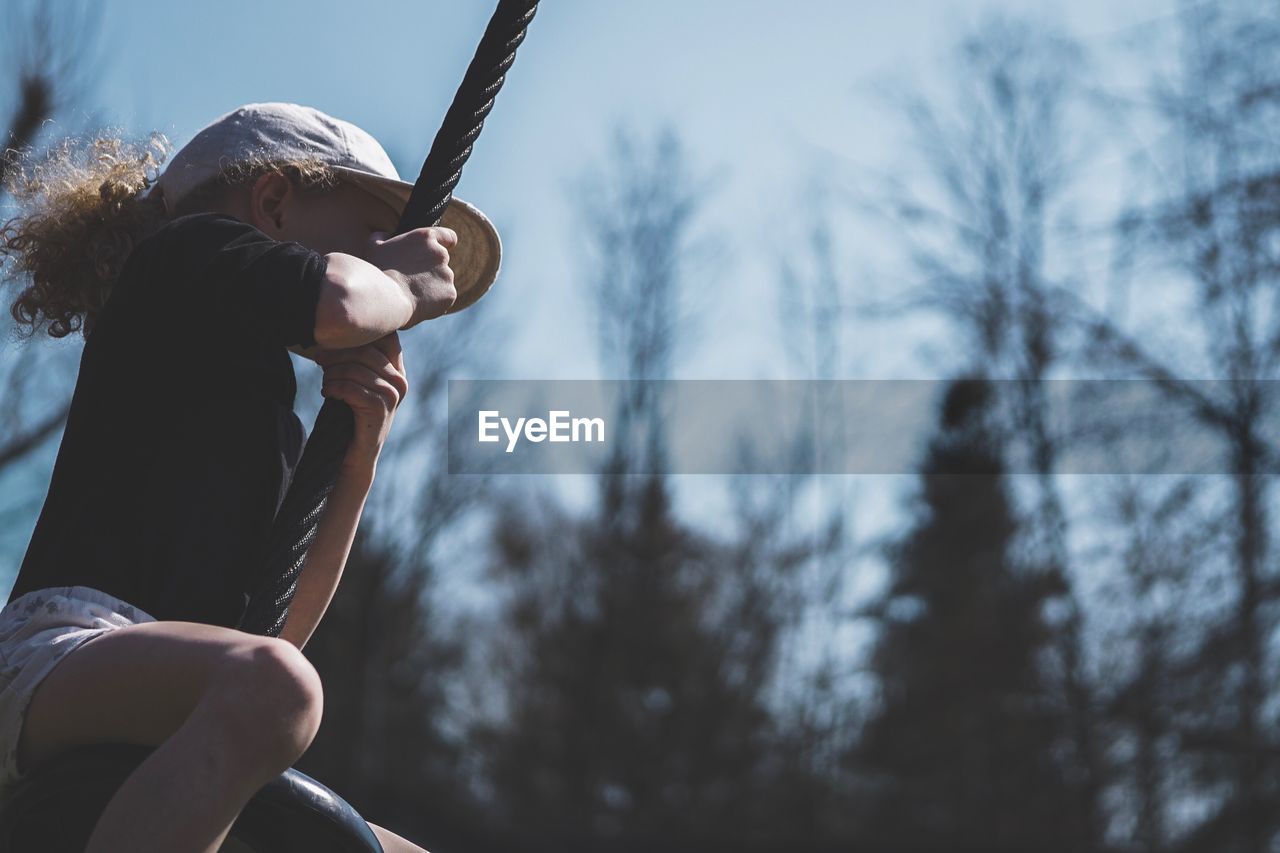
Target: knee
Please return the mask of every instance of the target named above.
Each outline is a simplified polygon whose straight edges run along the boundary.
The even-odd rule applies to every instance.
[[[261,638],[233,654],[218,690],[223,708],[242,736],[242,742],[261,757],[278,759],[287,765],[304,753],[318,732],[323,710],[323,692],[319,674],[298,648],[287,641],[274,638]]]

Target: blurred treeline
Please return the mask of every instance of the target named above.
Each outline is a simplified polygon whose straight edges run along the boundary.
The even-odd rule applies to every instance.
[[[334,787],[366,815],[437,852],[541,850],[980,850],[1249,851],[1280,849],[1280,693],[1276,683],[1280,602],[1271,447],[1263,436],[1280,362],[1280,5],[1269,2],[1193,3],[1105,51],[1024,19],[992,18],[958,39],[939,86],[896,87],[884,108],[908,134],[900,167],[844,182],[831,174],[824,198],[855,214],[850,227],[829,206],[799,213],[814,227],[777,259],[782,327],[794,377],[867,377],[850,342],[868,324],[906,324],[923,311],[946,324],[938,374],[951,381],[896,532],[874,537],[853,529],[849,482],[824,477],[738,477],[720,485],[719,524],[699,524],[673,479],[628,473],[667,446],[654,401],[639,393],[620,413],[627,439],[582,506],[537,478],[451,478],[444,472],[445,379],[486,375],[483,311],[452,317],[437,335],[405,336],[411,386],[336,600],[306,651],[326,682],[324,727],[299,767]],[[702,291],[716,230],[703,209],[708,183],[675,132],[618,133],[611,158],[580,176],[571,194],[588,254],[577,274],[593,299],[601,364],[609,378],[666,378],[692,335],[716,345],[685,297]],[[1056,432],[1039,380],[1063,376],[1149,379],[1230,447],[1231,471],[1218,476],[1064,476],[1057,463],[1073,439]],[[7,346],[0,395],[0,475],[56,440],[75,369],[74,353]],[[61,35],[23,64],[9,144],[39,144],[40,123],[73,87],[57,50]],[[839,254],[880,226],[912,270],[901,288],[842,274]],[[28,511],[44,486],[4,493],[0,514]],[[1142,68],[1143,86],[1112,86],[1115,63]],[[816,417],[854,417],[814,400]],[[1208,390],[1185,377],[1232,379]]]

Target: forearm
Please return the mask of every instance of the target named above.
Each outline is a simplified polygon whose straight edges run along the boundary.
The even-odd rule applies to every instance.
[[[366,499],[373,482],[375,471],[373,465],[344,468],[336,481],[318,525],[298,580],[296,591],[280,636],[301,649],[311,636],[334,596],[351,549]]]
[[[329,253],[327,257],[327,268],[316,308],[314,336],[317,348],[336,349],[360,346],[369,343],[403,327],[413,319],[416,301],[404,283],[386,273],[363,259],[342,253]]]

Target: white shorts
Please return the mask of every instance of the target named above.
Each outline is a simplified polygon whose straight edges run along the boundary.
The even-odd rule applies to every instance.
[[[97,589],[85,586],[64,586],[33,590],[9,602],[0,611],[0,798],[25,776],[27,768],[18,768],[16,751],[19,736],[29,703],[36,688],[64,657],[84,643],[107,632],[136,623],[155,622],[155,618],[140,609]]]

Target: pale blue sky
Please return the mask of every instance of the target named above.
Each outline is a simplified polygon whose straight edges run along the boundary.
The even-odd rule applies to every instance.
[[[515,336],[506,342],[510,376],[578,378],[595,375],[587,304],[574,260],[574,224],[564,190],[564,180],[601,157],[612,122],[622,120],[644,130],[668,119],[682,131],[699,169],[722,172],[728,178],[707,208],[707,222],[728,231],[731,264],[715,287],[732,296],[714,301],[702,324],[702,345],[683,366],[693,374],[743,378],[771,371],[757,337],[771,334],[771,280],[809,176],[829,169],[823,150],[837,169],[881,162],[895,144],[883,106],[868,98],[868,83],[930,66],[983,10],[997,8],[1054,21],[1089,39],[1104,39],[1166,11],[1168,0],[1046,2],[1007,0],[985,4],[955,0],[901,0],[897,2],[718,0],[548,0],[542,4],[456,192],[490,214],[507,240],[501,285],[483,303],[485,310],[520,319]],[[360,4],[305,0],[228,0],[214,4],[107,0],[107,43],[115,45],[95,97],[109,120],[135,132],[159,129],[180,145],[210,119],[243,103],[278,99],[308,104],[363,126],[382,142],[407,180],[415,175],[495,4],[414,0]]]

